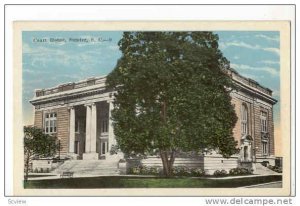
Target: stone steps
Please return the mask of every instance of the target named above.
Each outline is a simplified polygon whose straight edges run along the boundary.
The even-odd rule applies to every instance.
[[[82,176],[97,175],[101,176],[102,175],[116,175],[120,174],[120,172],[118,168],[118,161],[97,160],[68,160],[63,164],[53,171],[53,173],[60,174],[64,172],[74,172],[74,176]]]
[[[266,175],[277,175],[280,174],[276,172],[271,170],[268,168],[264,166],[260,163],[255,163],[256,170],[254,172],[255,174]]]

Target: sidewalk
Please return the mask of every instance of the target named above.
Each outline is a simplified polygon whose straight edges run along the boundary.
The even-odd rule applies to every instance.
[[[282,174],[280,173],[272,175],[268,174],[260,174],[248,175],[238,176],[234,176],[218,177],[203,177],[206,179],[232,179],[241,178],[256,177],[271,176],[282,176]]]
[[[56,179],[60,177],[60,175],[59,174],[47,173],[30,173],[29,176],[34,175],[39,176],[41,177],[28,177],[28,180],[35,180],[50,179]]]
[[[185,178],[202,179],[213,179],[215,180],[230,179],[247,178],[256,177],[271,176],[267,174],[263,174],[265,175],[251,175],[235,176],[217,177],[212,176],[196,177],[187,177]],[[62,179],[60,176],[60,174],[46,173],[40,174],[42,173],[37,173],[35,174],[29,174],[32,175],[44,175],[44,177],[29,177],[28,180],[35,180],[58,179]],[[148,175],[115,175],[115,176],[134,177],[139,177],[139,178],[143,177],[147,178],[156,177],[158,176]],[[95,177],[108,176],[108,175],[81,175],[76,175],[74,172],[74,176],[72,178],[91,177]],[[279,173],[276,175],[280,176],[283,175]],[[114,175],[110,175],[109,176],[113,176]],[[175,176],[174,176],[175,178],[177,177]],[[180,178],[179,176],[178,178]]]
[[[241,188],[282,188],[282,181],[275,181],[277,182],[272,182],[260,184],[253,185],[242,187],[238,187]]]

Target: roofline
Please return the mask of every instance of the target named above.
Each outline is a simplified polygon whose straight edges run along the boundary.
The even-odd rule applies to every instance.
[[[231,68],[228,68],[228,70],[234,73],[240,77],[246,80],[250,81],[254,83],[258,86],[272,93],[274,91],[269,88],[264,86],[263,86],[259,83],[251,78],[249,78],[245,77],[238,73],[235,69]]]
[[[62,99],[66,97],[66,96],[70,97],[75,95],[82,95],[95,92],[100,90],[105,92],[106,90],[105,82],[107,75],[102,75],[102,76],[86,78],[77,82],[70,82],[57,85],[57,86],[44,89],[35,89],[35,95],[33,99],[29,100],[30,103],[34,105],[44,102],[46,102],[58,99]],[[272,90],[260,85],[259,83],[252,79],[244,77],[235,70],[231,68],[227,70],[231,72],[235,75],[242,79],[240,81],[236,78],[230,73],[228,73],[231,77],[235,84],[242,86],[246,90],[251,93],[259,96],[263,98],[272,104],[276,104],[278,101],[272,97]],[[81,84],[87,83],[90,81],[94,81],[94,85],[85,85],[81,87],[75,87]],[[59,91],[60,87],[61,88],[65,86],[70,86],[73,88],[68,90]],[[37,92],[42,92],[43,95],[37,97]],[[246,83],[252,83],[258,87],[252,86]],[[266,93],[258,89],[262,87],[262,90],[266,90]],[[97,84],[96,81],[100,81]],[[49,92],[49,94],[45,94],[45,93]],[[244,79],[246,82],[243,82]]]

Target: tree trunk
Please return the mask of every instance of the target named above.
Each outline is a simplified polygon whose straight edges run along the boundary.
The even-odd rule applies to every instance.
[[[163,168],[164,175],[168,177],[172,176],[172,172],[173,166],[175,159],[175,151],[167,152],[169,151],[160,151],[160,155],[162,160]]]
[[[25,170],[25,178],[24,178],[26,182],[28,180],[29,166],[29,162],[30,158],[29,154],[27,158],[26,156]]]
[[[162,160],[164,175],[168,177],[172,176],[172,172],[173,166],[175,159],[175,150],[167,151],[165,149],[161,149],[160,151],[160,155]],[[167,103],[168,102],[164,101],[162,102],[161,115],[161,116],[163,123],[166,123],[167,115]]]

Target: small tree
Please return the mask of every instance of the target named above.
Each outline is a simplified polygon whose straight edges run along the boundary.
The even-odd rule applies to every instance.
[[[230,67],[229,63],[218,48],[218,36],[210,32],[125,32],[119,44],[122,55],[113,71],[107,77],[107,86],[117,91],[114,102],[115,108],[111,114],[114,121],[114,130],[118,144],[125,154],[148,154],[156,149],[161,157],[165,176],[172,176],[172,168],[177,153],[183,151],[199,151],[203,148],[217,149],[223,156],[228,157],[236,152],[236,143],[231,132],[235,125],[237,118],[231,102],[230,92],[234,85],[227,72]]]
[[[25,169],[25,180],[27,181],[28,177],[29,167],[30,162],[34,157],[37,158],[54,156],[59,146],[57,143],[57,139],[55,136],[47,135],[49,134],[44,134],[43,130],[35,127],[25,126],[24,127],[24,147]]]

